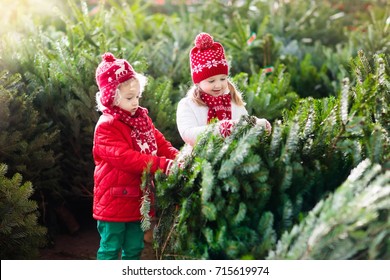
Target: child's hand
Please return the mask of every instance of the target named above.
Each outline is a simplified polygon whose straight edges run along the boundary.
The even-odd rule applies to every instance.
[[[270,134],[272,130],[272,127],[268,120],[267,120],[263,118],[259,119],[258,117],[256,121],[256,126],[262,127],[266,130],[267,134]]]
[[[177,159],[176,157],[176,162],[179,169],[183,169],[184,164],[185,162],[185,158],[183,157],[178,157]]]
[[[173,164],[173,160],[169,159],[166,159],[167,163],[166,167],[165,168],[164,172],[167,176],[170,175],[172,166]]]
[[[179,152],[174,160],[174,161],[177,165],[179,169],[184,169],[184,167],[186,160],[190,157],[191,157],[193,147],[187,144],[179,151]]]
[[[176,165],[177,163],[177,165],[179,169],[183,169],[184,163],[184,158],[183,161],[178,161],[177,159],[176,163],[173,161],[175,160],[167,159],[168,162],[166,167],[164,173],[168,176],[172,174],[172,169],[175,163]]]

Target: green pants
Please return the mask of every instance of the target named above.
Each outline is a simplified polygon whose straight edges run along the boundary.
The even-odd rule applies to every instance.
[[[144,247],[144,234],[140,226],[140,222],[113,222],[97,221],[97,228],[101,238],[100,242],[100,246],[97,253],[97,260],[116,260],[120,258],[120,252],[121,254],[121,259],[132,260],[140,259],[142,251]]]

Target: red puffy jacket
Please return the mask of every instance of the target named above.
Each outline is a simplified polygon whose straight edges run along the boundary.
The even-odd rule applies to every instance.
[[[142,191],[140,187],[142,173],[149,163],[152,163],[151,168],[152,174],[158,169],[166,170],[169,159],[174,159],[178,152],[164,137],[162,133],[155,128],[150,117],[149,120],[155,133],[157,145],[157,156],[140,153],[133,148],[133,143],[130,136],[131,128],[127,125],[119,120],[108,114],[102,114],[95,128],[93,150],[93,154],[95,163],[94,182],[93,217],[98,220],[116,222],[140,221],[141,217],[140,210]]]

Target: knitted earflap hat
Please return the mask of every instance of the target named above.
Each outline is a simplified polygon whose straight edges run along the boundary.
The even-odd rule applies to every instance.
[[[123,59],[116,59],[112,53],[108,52],[102,55],[102,62],[98,66],[96,70],[96,81],[100,91],[100,100],[102,104],[106,107],[111,107],[114,100],[116,90],[119,84],[124,82],[134,77],[136,73],[135,72],[129,62]]]
[[[196,36],[194,43],[196,45],[191,49],[190,54],[190,63],[192,79],[195,84],[200,82],[203,80],[215,75],[224,74],[228,75],[228,71],[229,71],[227,62],[225,58],[224,50],[223,46],[219,43],[214,41],[212,37],[207,33],[201,33]]]

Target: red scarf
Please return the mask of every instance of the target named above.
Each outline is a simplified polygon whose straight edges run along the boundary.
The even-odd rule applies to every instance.
[[[216,97],[206,93],[202,92],[200,95],[201,100],[207,105],[209,109],[208,112],[208,117],[207,122],[210,123],[216,117],[219,121],[224,120],[231,120],[232,116],[231,100],[231,96],[230,93],[226,94],[223,94]]]
[[[106,108],[103,112],[113,116],[117,119],[128,125],[132,130],[130,135],[132,139],[133,143],[134,149],[142,153],[147,154],[151,154],[156,155],[157,151],[157,145],[153,129],[148,117],[148,109],[139,106],[134,115],[131,115],[131,113],[120,108],[116,106],[112,108]]]

